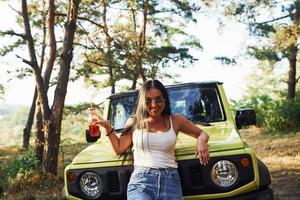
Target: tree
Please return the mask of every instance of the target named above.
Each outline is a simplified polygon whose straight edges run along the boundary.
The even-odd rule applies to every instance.
[[[185,61],[192,62],[196,59],[189,53],[189,48],[193,47],[202,48],[199,41],[193,37],[189,37],[183,30],[184,25],[188,22],[194,20],[193,13],[199,10],[199,5],[186,2],[171,1],[161,4],[156,0],[134,1],[102,1],[99,3],[92,2],[91,5],[85,4],[87,13],[93,13],[90,15],[81,14],[79,18],[81,32],[85,34],[86,42],[81,42],[81,47],[84,43],[86,51],[84,52],[85,60],[82,65],[82,68],[78,69],[78,76],[84,75],[87,81],[94,85],[111,86],[113,94],[115,84],[117,80],[132,80],[131,89],[136,89],[138,79],[144,80],[151,77],[163,76],[170,76],[170,74],[164,74],[160,73],[160,69],[170,66],[172,62],[182,63],[182,66],[186,66]],[[175,36],[188,39],[183,41],[174,40]],[[99,81],[99,76],[105,76],[110,75],[103,81]],[[101,14],[96,12],[100,10],[104,11]],[[98,7],[97,11],[94,7]],[[89,27],[85,27],[88,23]],[[174,18],[178,19],[175,22]]]
[[[35,115],[36,123],[36,155],[39,161],[42,161],[43,153],[43,147],[44,141],[41,115],[40,112],[41,112],[38,101],[37,102],[38,96],[37,89],[35,88],[33,97],[28,116],[26,125],[24,129],[23,130],[23,148],[28,148],[30,139],[30,135],[32,128],[34,117]],[[43,69],[45,57],[47,31],[46,24],[46,15],[44,11],[45,10],[45,2],[44,0],[41,2],[42,6],[42,12],[36,12],[42,16],[40,20],[41,24],[42,34],[41,49],[41,53],[39,66],[41,70]],[[51,74],[50,66],[48,70],[47,71],[47,77],[44,76],[44,80],[49,79]],[[52,26],[51,23],[50,18],[54,18],[49,14],[52,12],[49,12],[48,23],[50,28]],[[31,5],[38,7],[39,3],[40,2],[35,2],[35,3]],[[55,59],[56,58],[50,55],[49,61]],[[36,111],[36,107],[38,108]],[[38,16],[35,17],[39,18]]]
[[[45,138],[43,161],[43,171],[55,174],[57,173],[57,163],[60,140],[61,123],[65,97],[66,95],[68,82],[69,80],[70,66],[73,54],[73,42],[76,25],[79,2],[79,0],[70,0],[69,3],[68,13],[65,26],[62,51],[60,57],[60,67],[52,106],[50,109],[47,93],[49,83],[49,79],[45,77],[50,76],[52,71],[53,65],[55,59],[51,58],[48,60],[48,64],[45,70],[45,74],[44,79],[42,76],[42,72],[37,62],[34,39],[33,40],[28,12],[27,2],[26,0],[22,0],[22,17],[23,19],[26,38],[30,59],[29,61],[24,59],[22,60],[32,68],[36,83],[36,87],[38,95],[38,100],[40,104],[43,127]],[[48,26],[51,50],[49,55],[55,58],[56,52],[56,44],[54,30],[54,17],[55,9],[54,0],[49,0],[49,15]]]
[[[37,52],[37,56],[39,60],[39,67],[42,72],[46,58],[46,52],[47,42],[46,44],[47,30],[46,26],[47,24],[47,9],[45,8],[46,4],[45,0],[42,1],[31,1],[28,7],[29,13],[29,17],[31,20],[31,25],[34,30],[33,39],[35,42],[35,48]],[[42,138],[43,133],[42,132],[43,128],[42,127],[40,111],[39,106],[36,112],[37,94],[37,90],[35,89],[32,102],[28,116],[26,125],[23,131],[23,147],[28,148],[30,136],[35,114],[36,116],[36,123],[37,137],[36,142],[37,146],[36,150],[38,159],[42,160],[43,145],[44,141],[40,137]],[[10,44],[4,46],[1,50],[1,55],[5,56],[6,55],[11,52],[16,51],[26,45],[26,35],[12,30],[8,30],[6,31],[2,31],[1,35],[10,37]],[[19,68],[14,71],[16,72],[11,71],[8,73],[15,74],[15,78],[19,78],[21,79],[27,76],[32,76],[32,69],[28,68]],[[52,72],[50,66],[46,72],[45,70],[44,76],[45,81],[49,79]],[[48,65],[51,64],[51,60],[55,59],[55,56],[50,55],[54,53],[49,53]],[[17,23],[21,26],[22,19],[17,19]],[[17,40],[13,40],[14,38],[18,38]],[[22,58],[18,54],[17,57]]]
[[[260,1],[254,0],[242,2],[233,0],[234,1],[222,1],[224,8],[225,6],[224,12],[226,16],[233,16],[240,22],[247,24],[251,35],[252,35],[261,41],[253,45],[249,46],[249,54],[259,60],[267,60],[274,65],[285,59],[287,59],[289,63],[288,70],[288,76],[286,82],[288,86],[287,93],[287,99],[294,99],[296,92],[296,86],[300,76],[296,74],[297,64],[297,57],[299,53],[298,40],[300,32],[299,20],[300,20],[300,0],[278,1],[274,0],[270,1]]]

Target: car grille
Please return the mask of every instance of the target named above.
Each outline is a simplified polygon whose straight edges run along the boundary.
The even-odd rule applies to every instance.
[[[120,183],[118,173],[118,171],[111,171],[109,172],[108,173],[109,187],[109,191],[113,193],[120,192]]]
[[[202,175],[201,170],[202,172],[201,167],[199,164],[195,164],[197,165],[192,165],[188,168],[190,168],[191,184],[193,186],[201,186],[203,183]]]

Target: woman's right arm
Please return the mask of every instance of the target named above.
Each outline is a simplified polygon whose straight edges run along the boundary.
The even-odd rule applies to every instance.
[[[125,133],[124,133],[119,137],[116,135],[111,124],[107,121],[98,116],[98,120],[93,122],[93,124],[97,124],[105,128],[108,135],[108,137],[116,154],[120,155],[126,151],[131,145],[132,143],[132,130],[130,130]],[[130,126],[132,123],[132,118],[129,118],[126,123],[125,126],[126,127]]]
[[[113,131],[112,133],[108,135],[108,137],[116,154],[121,155],[123,153],[131,146],[132,142],[132,132],[127,132],[126,134],[122,134],[119,138]]]

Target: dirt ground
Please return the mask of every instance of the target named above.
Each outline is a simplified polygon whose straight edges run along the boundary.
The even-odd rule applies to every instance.
[[[272,182],[271,187],[273,188],[275,200],[300,200],[300,135],[298,134],[294,136],[284,137],[267,137],[262,134],[258,128],[242,130],[241,134],[244,139],[255,151],[258,157],[266,164],[270,171],[271,175]]]

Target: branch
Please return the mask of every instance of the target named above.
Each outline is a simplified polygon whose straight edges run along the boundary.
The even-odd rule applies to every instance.
[[[103,30],[104,28],[104,26],[103,25],[96,22],[88,18],[84,17],[81,17],[79,15],[77,19],[90,22],[91,23],[97,26],[98,27],[102,28]],[[61,16],[66,17],[67,15],[63,13],[55,13],[56,16]]]
[[[87,54],[84,54],[84,55],[86,58],[87,62],[94,64],[97,66],[104,67],[106,67],[106,65],[103,65],[95,61],[90,60]]]
[[[43,79],[44,79],[46,91],[48,91],[50,78],[53,70],[53,68],[57,53],[57,46],[56,41],[54,23],[55,25],[55,7],[54,0],[49,0],[49,7],[47,17],[48,35],[48,36],[50,47],[47,64],[44,73]]]
[[[132,12],[132,8],[120,8],[116,7],[108,6],[109,8],[117,10],[124,11]],[[134,9],[134,10],[142,13],[143,11],[143,9],[135,8]]]
[[[21,59],[22,61],[23,62],[27,64],[32,67],[33,64],[31,64],[33,63],[25,59],[18,55],[16,55],[16,57]]]
[[[22,13],[14,8],[9,4],[7,5],[14,11],[20,15],[22,15]]]
[[[105,27],[103,25],[96,22],[85,17],[78,17],[78,19],[82,20],[87,21],[95,25],[100,28],[104,29]]]
[[[82,44],[80,43],[74,42],[74,45],[82,47],[86,49],[92,50],[96,49],[87,45]]]
[[[257,24],[257,25],[269,23],[283,19],[287,17],[290,17],[292,15],[290,14],[280,17],[276,18],[266,21],[257,23],[253,23],[253,24]]]
[[[296,79],[296,83],[299,81],[300,77],[299,75]]]
[[[95,44],[94,40],[90,38],[89,34],[86,34],[86,35],[88,39],[96,49],[102,52],[104,51],[96,44]],[[84,33],[88,33],[83,26],[79,23],[78,22],[78,26],[79,26],[86,32]]]
[[[24,34],[17,33],[12,30],[8,30],[10,31],[1,31],[0,33],[1,35],[5,35],[18,36],[25,40],[26,39],[26,35]]]

